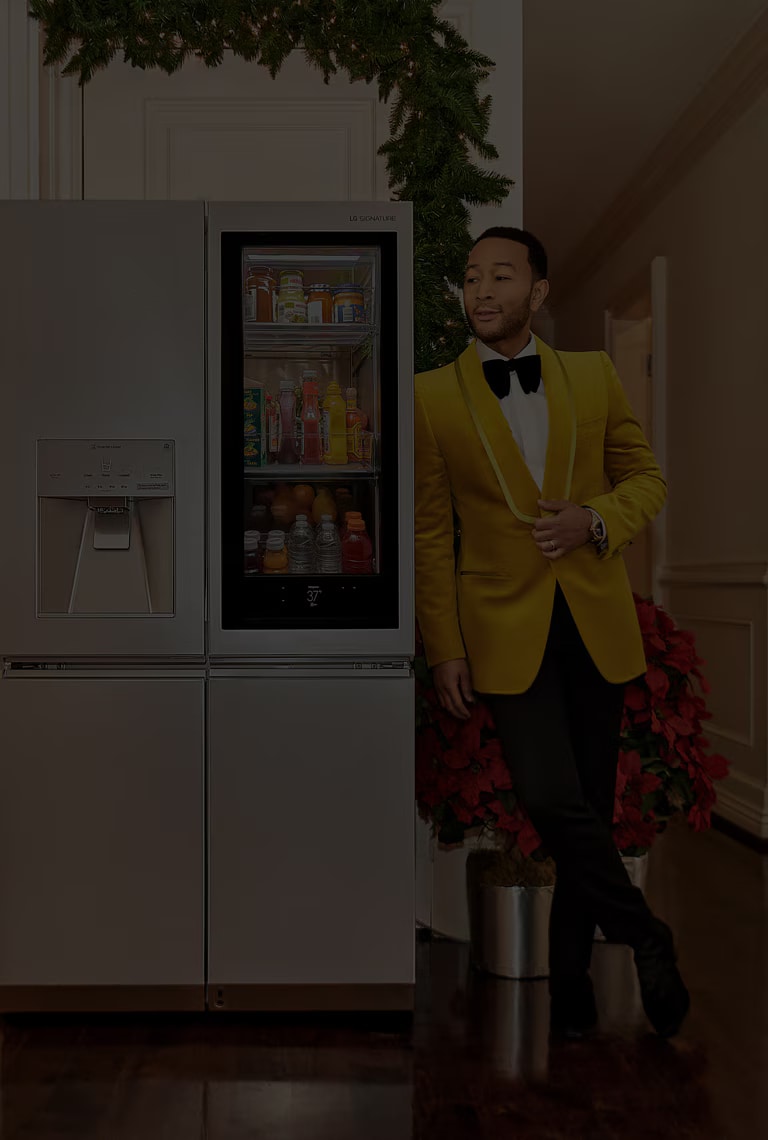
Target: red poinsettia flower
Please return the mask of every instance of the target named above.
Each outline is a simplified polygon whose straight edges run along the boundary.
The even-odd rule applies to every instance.
[[[626,687],[617,772],[613,835],[620,851],[636,855],[648,849],[672,816],[682,815],[696,831],[709,827],[715,798],[714,782],[727,776],[729,763],[722,755],[707,755],[708,742],[701,732],[701,722],[710,717],[702,694],[709,691],[691,632],[678,629],[671,617],[651,600],[634,597],[647,661],[645,678]],[[477,700],[468,721],[458,721],[440,707],[423,660],[417,664],[418,733],[416,755],[417,799],[420,813],[454,844],[468,828],[485,824],[512,837],[524,855],[541,856],[541,840],[514,796],[513,785],[489,707]]]

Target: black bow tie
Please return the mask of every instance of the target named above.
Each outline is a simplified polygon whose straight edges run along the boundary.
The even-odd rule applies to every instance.
[[[537,354],[507,360],[495,359],[484,362],[483,367],[486,380],[498,399],[502,399],[510,393],[510,379],[511,373],[516,372],[521,387],[524,393],[529,394],[537,390],[541,379],[541,357]]]

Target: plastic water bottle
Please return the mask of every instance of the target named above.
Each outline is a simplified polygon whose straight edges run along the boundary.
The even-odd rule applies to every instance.
[[[288,542],[289,572],[296,574],[311,573],[315,565],[315,540],[306,515],[299,514],[289,533]]]
[[[342,567],[341,542],[335,525],[330,517],[326,516],[321,523],[317,537],[316,546],[317,555],[316,562],[316,568],[319,573],[336,574],[341,573]]]

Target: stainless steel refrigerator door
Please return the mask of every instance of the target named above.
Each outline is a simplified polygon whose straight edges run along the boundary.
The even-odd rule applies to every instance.
[[[280,1006],[280,992],[269,995],[268,987],[337,986],[330,1008],[342,1001],[344,987],[391,987],[401,996],[414,981],[414,830],[413,817],[414,681],[408,674],[329,675],[297,669],[295,677],[264,671],[243,676],[213,675],[209,691],[209,1006]]]
[[[52,1008],[65,1004],[55,990],[108,988],[102,1004],[113,1007],[115,986],[160,991],[155,1005],[202,1004],[204,973],[204,795],[205,675],[186,678],[119,674],[83,675],[59,672],[53,677],[16,671],[0,680],[0,721],[3,737],[0,778],[0,1008]],[[80,995],[73,1007],[92,1005]]]
[[[0,233],[3,252],[0,287],[0,503],[4,550],[0,565],[0,655],[12,658],[202,658],[204,651],[204,504],[205,220],[203,203],[1,202]],[[61,612],[63,589],[40,585],[57,559],[41,564],[41,533],[69,548],[78,529],[77,509],[89,519],[86,492],[80,487],[73,499],[45,499],[36,489],[38,452],[45,456],[56,439],[141,447],[142,441],[165,441],[176,462],[164,484],[133,484],[128,494],[172,494],[167,510],[143,509],[148,501],[131,500],[136,537],[143,539],[145,569],[148,580],[160,574],[145,613]],[[101,566],[130,561],[124,551],[98,551]],[[173,587],[164,586],[166,557],[173,559]],[[72,503],[72,518],[42,508]],[[131,601],[127,609],[141,610],[140,602]]]
[[[410,203],[352,203],[210,204],[208,238],[208,340],[209,508],[210,530],[209,553],[209,652],[215,659],[234,661],[255,657],[270,658],[290,657],[355,658],[406,657],[414,652],[413,558],[413,359],[412,336],[412,212]],[[221,234],[232,233],[289,233],[299,242],[301,235],[397,233],[398,255],[397,327],[398,351],[396,375],[386,377],[387,386],[397,381],[398,410],[397,441],[399,460],[397,509],[399,549],[399,614],[396,628],[298,628],[250,629],[225,628],[222,616],[222,483],[222,307]]]

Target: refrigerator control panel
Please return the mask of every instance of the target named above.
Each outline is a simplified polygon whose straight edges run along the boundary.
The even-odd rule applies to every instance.
[[[173,496],[174,490],[174,440],[45,439],[37,442],[37,492],[39,497],[64,498],[118,496],[148,498]]]

